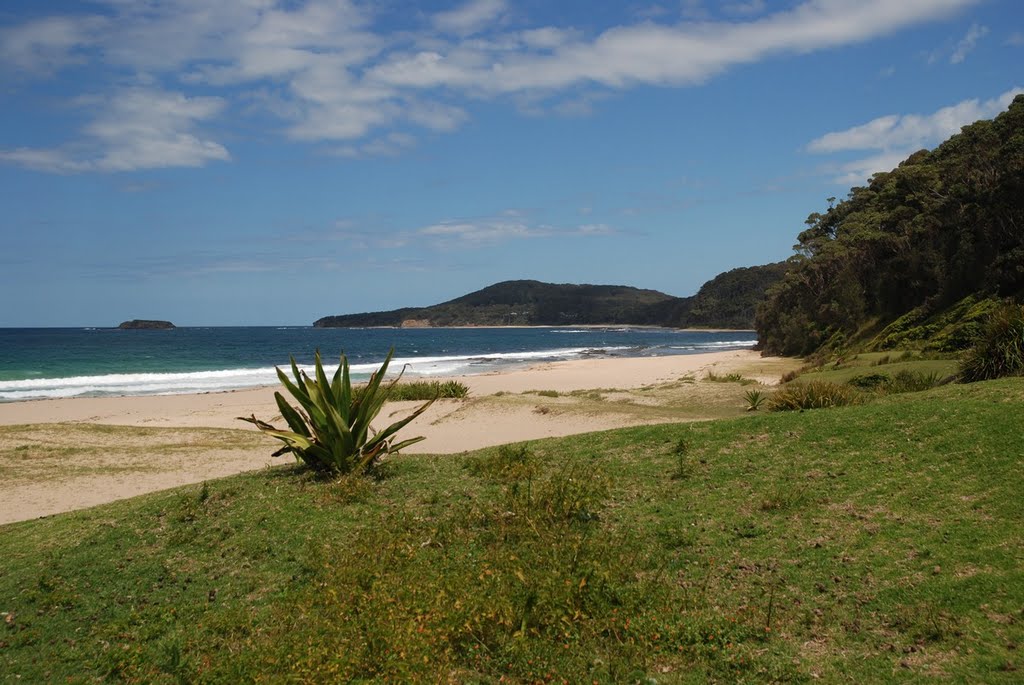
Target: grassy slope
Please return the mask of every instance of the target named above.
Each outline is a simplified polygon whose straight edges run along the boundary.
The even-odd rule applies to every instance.
[[[532,456],[490,449],[464,456],[398,458],[381,482],[316,483],[287,468],[240,476],[0,529],[0,603],[0,679],[25,682],[118,678],[132,682],[216,682],[361,679],[472,682],[533,681],[661,682],[923,682],[945,675],[955,682],[1020,682],[1018,645],[1024,640],[1024,530],[1020,500],[1024,443],[1024,381],[1016,379],[885,398],[861,407],[622,430],[531,444]]]
[[[900,352],[886,352],[861,353],[838,362],[831,362],[803,373],[799,378],[804,381],[820,380],[838,383],[845,383],[855,377],[870,374],[885,374],[891,377],[902,371],[909,371],[921,374],[934,374],[941,379],[955,374],[958,369],[958,359],[953,357],[943,358],[922,357],[912,352],[907,353],[909,357],[903,357]]]

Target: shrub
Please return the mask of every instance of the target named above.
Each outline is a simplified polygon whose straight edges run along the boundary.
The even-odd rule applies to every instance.
[[[882,394],[896,394],[923,391],[940,385],[943,381],[938,372],[934,371],[926,372],[904,369],[899,371],[893,376],[883,373],[874,373],[858,375],[848,380],[847,384],[860,390],[872,391]]]
[[[755,389],[753,390],[748,390],[744,396],[747,403],[746,411],[755,411],[759,410],[761,406],[768,397],[761,390]]]
[[[796,370],[792,370],[785,373],[780,377],[780,384],[786,384],[798,378],[803,373],[803,369]]]
[[[722,375],[718,375],[713,371],[708,371],[705,379],[712,382],[731,383],[739,383],[745,385],[755,383],[756,381],[744,377],[738,373],[730,373]]]
[[[892,379],[888,374],[880,373],[872,373],[868,374],[861,374],[848,379],[847,384],[861,390],[875,390],[884,387],[890,383]]]
[[[859,403],[862,399],[860,393],[852,387],[827,381],[813,381],[806,383],[793,383],[778,390],[768,399],[768,411],[800,410],[833,407]]]
[[[315,377],[311,379],[297,368],[295,360],[290,358],[294,382],[278,368],[277,373],[282,384],[297,401],[300,407],[292,407],[280,392],[275,392],[275,399],[282,416],[291,430],[281,430],[252,416],[237,418],[254,424],[261,431],[283,442],[285,446],[272,454],[276,457],[289,452],[314,471],[332,475],[369,471],[380,458],[424,439],[419,437],[393,444],[393,437],[400,429],[424,412],[435,399],[430,400],[404,419],[394,423],[381,431],[374,431],[370,425],[400,379],[401,374],[387,385],[381,385],[394,352],[392,347],[379,370],[374,373],[365,387],[355,393],[352,388],[347,357],[343,354],[333,379],[329,382],[323,368],[319,351],[315,355]]]
[[[525,442],[502,445],[485,457],[472,459],[468,464],[472,473],[498,481],[514,481],[531,478],[539,471],[539,462]]]
[[[941,383],[941,377],[936,371],[926,372],[913,371],[905,369],[897,372],[890,382],[885,388],[886,392],[894,394],[910,392],[917,392],[933,388]]]
[[[692,465],[688,459],[688,455],[690,447],[689,442],[684,439],[680,439],[676,443],[671,452],[676,458],[676,470],[671,476],[673,480],[683,480],[689,477],[692,473],[693,469]]]
[[[461,399],[466,397],[469,392],[469,388],[461,382],[453,380],[447,381],[422,381],[417,381],[398,383],[392,388],[388,397],[388,401],[403,401],[426,400],[438,398]],[[361,397],[367,386],[358,386],[352,389],[354,396]]]
[[[963,356],[960,363],[959,376],[962,382],[972,382],[1010,376],[1024,375],[1024,306],[1008,304],[992,312],[982,328],[980,334],[975,343]]]

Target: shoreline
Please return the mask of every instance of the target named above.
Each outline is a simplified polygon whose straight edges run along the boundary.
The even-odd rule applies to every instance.
[[[733,350],[647,357],[615,357],[605,356],[510,366],[476,373],[435,376],[411,376],[411,381],[459,381],[469,386],[471,395],[525,392],[531,390],[547,390],[569,392],[594,388],[626,389],[671,380],[673,370],[683,373],[697,371],[731,357],[760,354],[752,350]],[[184,423],[169,423],[197,413],[185,410],[189,404],[206,409],[212,404],[217,407],[250,406],[265,408],[264,413],[277,412],[272,393],[281,389],[280,383],[242,388],[180,393],[90,396],[9,400],[0,402],[0,426],[46,423],[113,421],[112,425],[143,425],[134,421],[179,427],[238,427],[221,423],[220,416],[205,426],[188,421]],[[163,420],[156,417],[156,411],[170,409]],[[591,383],[589,377],[592,370],[601,383]],[[611,378],[607,371],[619,367]],[[687,359],[689,363],[670,363]],[[141,415],[146,419],[132,419]]]
[[[280,426],[274,395],[280,385],[252,389],[194,394],[24,400],[0,404],[0,468],[6,475],[0,482],[0,524],[78,509],[154,491],[293,462],[292,457],[270,458],[278,443],[236,419],[251,414]],[[783,372],[800,364],[794,360],[764,357],[751,349],[655,357],[596,358],[542,363],[523,368],[449,377],[471,388],[467,400],[439,400],[398,436],[427,438],[398,455],[455,454],[502,444],[655,423],[682,422],[743,415],[742,385],[705,380],[709,370],[721,375],[733,372],[767,385],[776,383]],[[411,413],[421,402],[395,402],[386,404],[375,424],[382,427]]]
[[[407,348],[393,361],[389,377],[402,368],[407,380],[431,380],[518,370],[549,361],[574,361],[595,358],[613,359],[701,355],[714,352],[752,349],[757,341],[732,337],[750,335],[739,330],[703,331],[715,337],[710,340],[683,339],[675,343],[673,333],[693,333],[685,329],[673,329],[669,336],[659,335],[655,342],[627,340],[592,340],[592,330],[605,330],[601,327],[570,329],[562,327],[520,327],[579,334],[571,337],[556,336],[562,340],[547,340],[535,349],[500,348],[496,351],[470,352],[443,349],[420,352],[415,341],[405,341]],[[211,366],[208,362],[179,369],[157,364],[155,368],[133,368],[120,371],[109,369],[44,373],[39,371],[17,377],[0,379],[0,407],[13,403],[54,399],[141,397],[169,395],[189,395],[248,390],[278,384],[273,362],[255,366],[249,360],[230,360],[219,366]],[[358,356],[351,362],[354,381],[364,382],[378,369],[382,359],[375,362]],[[459,330],[491,330],[485,327],[455,327]],[[624,328],[610,334],[631,337]],[[312,362],[302,359],[300,366],[306,369]],[[287,364],[279,364],[277,368],[286,370]],[[634,335],[644,336],[638,328]]]

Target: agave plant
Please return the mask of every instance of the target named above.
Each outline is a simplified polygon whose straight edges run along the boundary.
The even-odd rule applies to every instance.
[[[394,351],[392,347],[380,368],[371,377],[367,385],[357,393],[353,393],[347,357],[342,353],[339,367],[329,382],[318,349],[315,355],[315,373],[312,379],[298,369],[295,360],[291,358],[293,381],[278,367],[277,374],[282,384],[297,401],[298,407],[291,406],[280,392],[274,392],[277,405],[290,430],[281,430],[253,416],[237,418],[253,424],[261,431],[283,442],[285,446],[274,453],[275,457],[290,452],[300,461],[316,471],[331,474],[368,471],[383,457],[424,439],[418,437],[394,443],[394,436],[402,428],[425,411],[437,398],[431,399],[407,417],[377,432],[370,426],[402,374],[387,384],[382,384]]]
[[[755,411],[759,410],[761,406],[768,397],[761,391],[756,389],[746,391],[744,396],[747,402],[747,411]]]

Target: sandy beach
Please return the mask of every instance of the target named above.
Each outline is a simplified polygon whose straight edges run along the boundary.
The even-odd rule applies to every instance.
[[[135,495],[291,462],[290,458],[269,458],[277,443],[236,419],[251,414],[272,422],[279,415],[273,399],[274,387],[211,394],[42,400],[0,404],[0,524],[83,508]],[[796,365],[793,360],[761,357],[751,350],[702,354],[643,358],[600,358],[550,363],[519,370],[457,377],[471,389],[467,400],[440,400],[401,434],[407,437],[421,435],[427,439],[402,453],[451,454],[506,443],[652,423],[699,420],[743,413],[741,384],[708,381],[707,374],[736,374],[765,385],[775,384],[782,373]],[[386,405],[377,423],[391,422],[419,405],[413,401]]]

